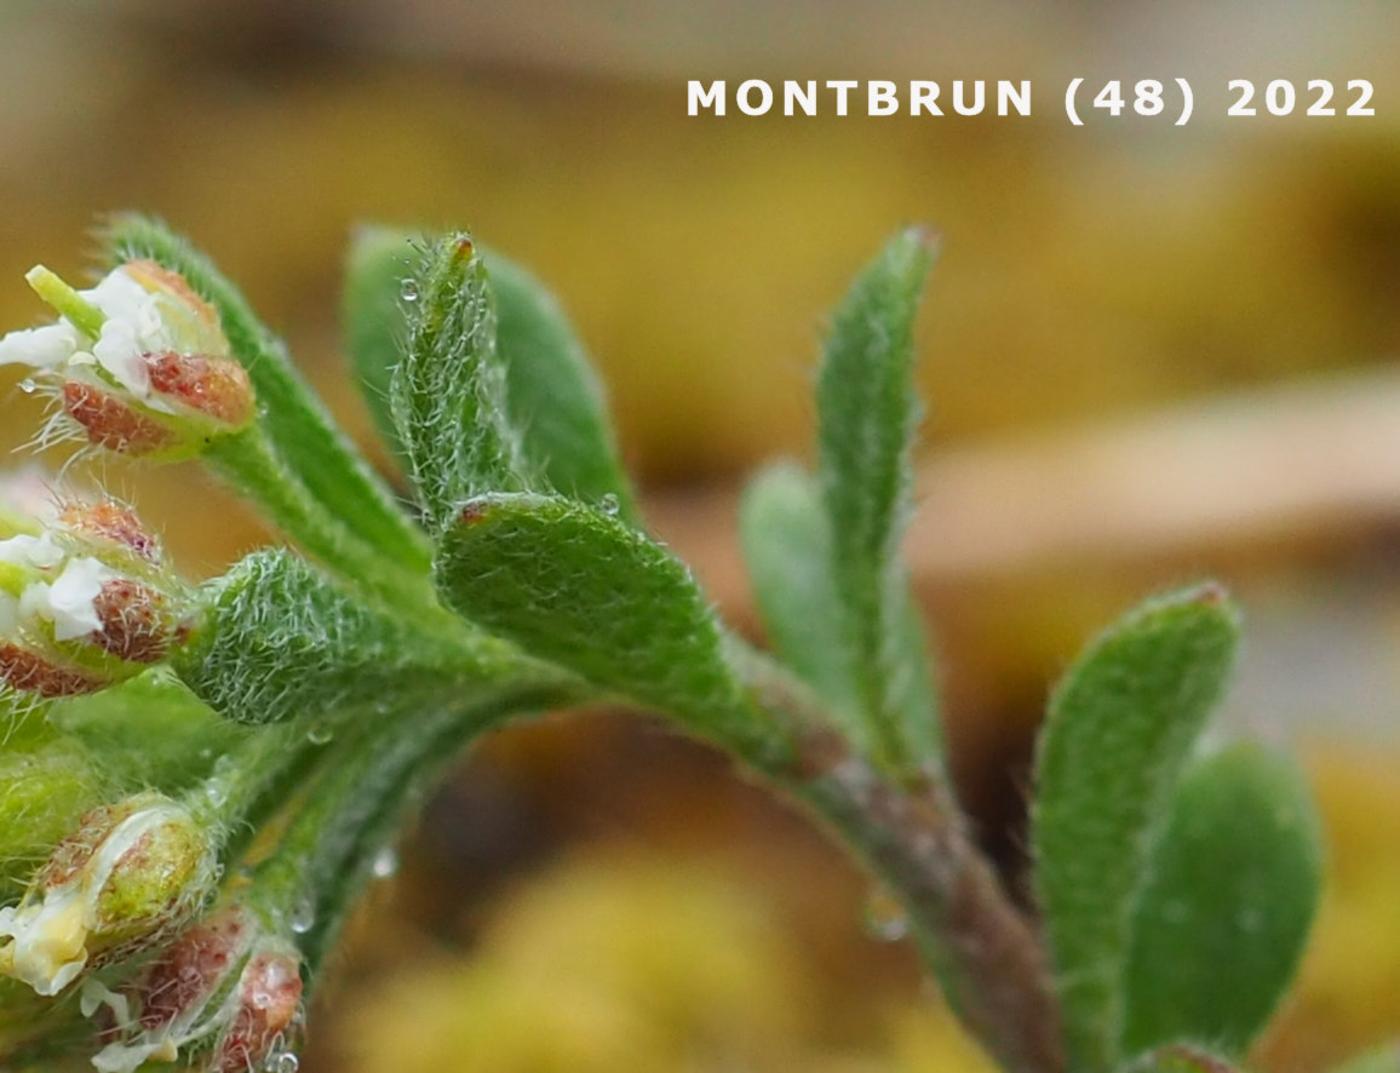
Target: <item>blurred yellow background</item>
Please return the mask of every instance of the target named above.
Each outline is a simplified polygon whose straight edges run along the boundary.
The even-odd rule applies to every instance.
[[[753,625],[733,547],[733,494],[744,472],[774,454],[806,454],[812,418],[807,389],[823,316],[859,262],[900,222],[928,221],[945,240],[921,327],[929,417],[911,559],[943,650],[957,774],[989,846],[1015,875],[1029,742],[1047,684],[1090,630],[1151,586],[1214,571],[1238,588],[1251,615],[1250,646],[1225,721],[1303,746],[1332,830],[1334,884],[1299,993],[1259,1056],[1267,1069],[1308,1071],[1400,1030],[1399,560],[1400,373],[1400,8],[1379,3],[1338,5],[877,4],[526,0],[502,5],[432,1],[6,3],[0,17],[0,319],[17,326],[41,314],[19,277],[36,260],[78,271],[96,214],[126,206],[160,213],[210,251],[244,288],[369,449],[369,424],[337,353],[337,275],[347,232],[358,221],[469,226],[553,283],[608,380],[623,442],[659,529],[695,562],[727,613]],[[430,808],[398,877],[367,915],[317,1026],[304,1071],[977,1070],[985,1067],[940,1017],[901,944],[876,944],[861,925],[864,885],[818,838],[707,754],[640,721],[601,713],[510,733],[484,750]],[[687,119],[686,78],[1033,78],[1035,119]],[[193,469],[113,470],[106,477],[162,524],[189,573],[212,573],[266,535]],[[1074,130],[1056,110],[1067,77],[1172,77],[1180,73],[1205,93],[1185,130],[1131,117]],[[1223,120],[1224,85],[1227,77],[1373,79],[1376,118]],[[0,417],[0,447],[31,436],[38,407],[15,393]]]

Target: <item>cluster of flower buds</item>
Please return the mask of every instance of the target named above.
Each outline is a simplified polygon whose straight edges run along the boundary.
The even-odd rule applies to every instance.
[[[32,880],[19,906],[0,909],[0,973],[23,981],[41,995],[56,995],[88,968],[121,959],[153,945],[184,923],[200,904],[218,875],[211,826],[166,796],[147,791],[114,805],[100,806],[85,815],[76,831],[60,842]]]
[[[159,542],[142,527],[132,510],[116,502],[53,504],[37,510],[31,495],[29,505],[0,505],[0,681],[18,691],[46,698],[89,693],[131,676],[162,659],[184,631],[181,587],[163,566]]]
[[[84,988],[83,1011],[88,1017],[101,1012],[106,1044],[92,1060],[99,1073],[132,1073],[148,1062],[183,1062],[211,1073],[245,1073],[249,1070],[276,1069],[299,1019],[302,988],[300,957],[295,948],[266,924],[263,917],[245,904],[235,901],[218,908],[180,934],[136,980],[117,994],[93,980]]]
[[[35,383],[53,391],[61,407],[60,421],[94,445],[115,452],[156,459],[178,459],[200,454],[215,439],[245,429],[254,418],[253,396],[246,372],[230,353],[217,312],[179,275],[147,260],[120,265],[90,290],[77,291],[41,265],[26,276],[33,289],[61,316],[54,324],[12,332],[0,338],[0,365],[17,364],[31,367]]]

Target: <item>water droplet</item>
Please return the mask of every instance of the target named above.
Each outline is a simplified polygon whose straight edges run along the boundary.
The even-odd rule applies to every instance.
[[[406,278],[401,281],[400,292],[400,296],[403,301],[410,303],[416,302],[419,297],[419,291],[417,281],[411,278]]]
[[[315,913],[314,904],[308,899],[304,899],[294,908],[289,922],[292,930],[299,935],[310,931],[315,921]]]
[[[307,733],[307,739],[311,744],[319,746],[326,745],[333,739],[334,733],[333,729],[328,723],[319,723],[312,726]]]
[[[880,889],[870,895],[865,906],[864,923],[866,931],[875,939],[886,942],[897,942],[908,936],[909,922],[902,905],[887,891]]]
[[[297,1056],[293,1053],[289,1051],[277,1056],[272,1073],[297,1073],[300,1064]]]
[[[615,516],[619,513],[621,508],[619,499],[615,494],[609,493],[603,496],[600,501],[600,506],[603,512],[609,515]]]
[[[204,788],[205,795],[209,802],[215,806],[220,806],[225,803],[227,796],[225,788],[219,781],[209,781]]]
[[[390,845],[386,845],[377,852],[371,864],[372,874],[379,879],[388,879],[397,873],[399,866],[399,860],[398,855],[394,847]]]
[[[27,377],[19,382],[20,389],[26,394],[32,394],[37,388],[37,382],[31,377]]]

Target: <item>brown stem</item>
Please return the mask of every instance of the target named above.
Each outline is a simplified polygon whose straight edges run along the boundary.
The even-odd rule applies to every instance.
[[[941,983],[950,1006],[973,1035],[1012,1073],[1062,1073],[1065,1065],[1057,1006],[1043,948],[1024,915],[1012,904],[990,864],[970,840],[960,811],[943,783],[927,779],[917,786],[897,786],[854,753],[802,687],[765,659],[755,658],[747,669],[758,703],[786,726],[795,744],[795,760],[787,766],[761,765],[763,773],[807,805],[902,903],[921,949]]]

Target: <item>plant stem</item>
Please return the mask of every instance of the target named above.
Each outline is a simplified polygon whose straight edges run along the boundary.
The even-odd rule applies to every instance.
[[[557,679],[448,703],[406,719],[384,719],[346,742],[327,763],[283,835],[275,852],[257,868],[256,884],[267,908],[290,918],[313,982],[353,903],[373,874],[373,859],[396,835],[419,796],[459,755],[466,744],[488,730],[525,713],[566,706],[586,699],[586,692],[576,684],[560,684]]]
[[[742,667],[761,709],[787,729],[794,743],[795,764],[775,767],[761,757],[743,756],[772,783],[807,806],[902,904],[921,951],[940,981],[949,1005],[976,1039],[1012,1073],[1062,1073],[1065,1066],[1056,1001],[1044,951],[1027,920],[1010,901],[990,863],[973,845],[959,810],[946,786],[927,780],[917,785],[893,785],[848,746],[802,686],[770,661],[756,655]]]
[[[407,569],[361,541],[307,489],[283,463],[260,427],[255,425],[242,432],[213,441],[206,456],[208,463],[262,508],[280,529],[347,581],[374,594],[381,602],[420,617],[426,612],[442,615],[427,576]]]

